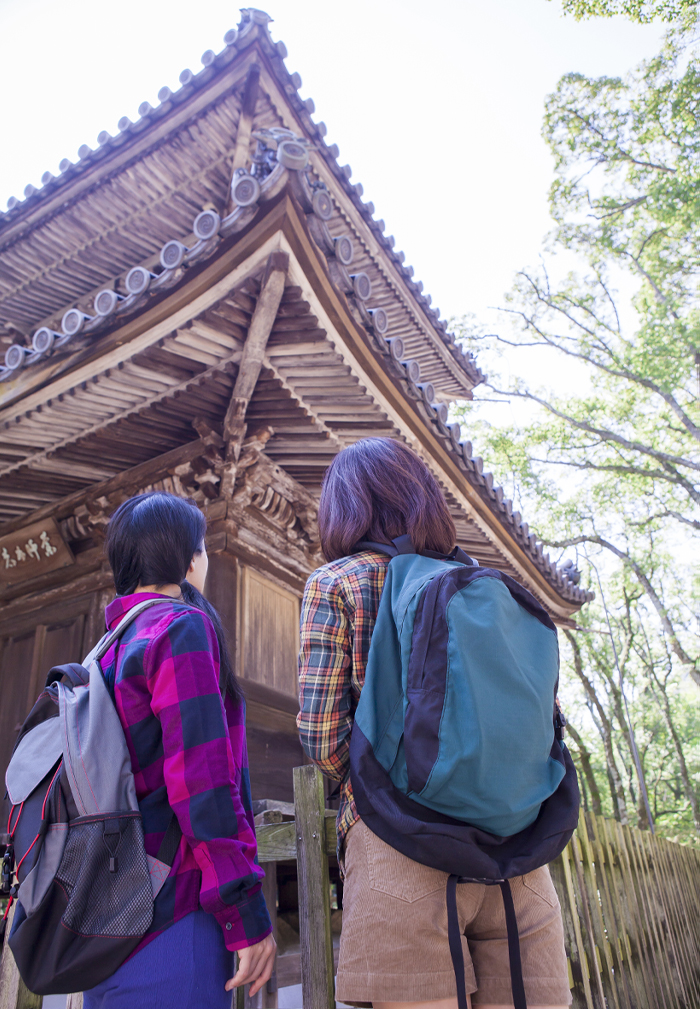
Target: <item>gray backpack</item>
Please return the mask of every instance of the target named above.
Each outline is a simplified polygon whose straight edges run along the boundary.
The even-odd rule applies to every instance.
[[[17,901],[9,942],[21,976],[28,988],[41,996],[87,990],[109,977],[131,953],[152,924],[154,899],[169,874],[182,834],[174,814],[156,859],[147,855],[130,759],[123,730],[100,666],[100,659],[140,613],[162,600],[148,599],[131,609],[114,630],[106,634],[81,665],[73,663],[51,669],[45,688],[22,726],[5,777],[11,808],[2,871],[2,890]],[[12,885],[13,866],[18,882]]]

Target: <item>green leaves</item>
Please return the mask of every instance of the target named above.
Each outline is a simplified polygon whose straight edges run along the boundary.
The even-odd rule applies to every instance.
[[[684,25],[692,22],[696,16],[697,6],[696,0],[563,0],[562,7],[565,14],[571,14],[578,20],[595,16],[608,17],[622,15],[640,23],[649,23],[655,20],[666,22],[679,22]]]

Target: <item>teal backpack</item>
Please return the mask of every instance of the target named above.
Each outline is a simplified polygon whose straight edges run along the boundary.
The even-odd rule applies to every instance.
[[[370,829],[388,844],[416,861],[447,872],[448,927],[460,1009],[466,1007],[462,951],[457,920],[456,883],[477,882],[501,886],[504,901],[515,1009],[526,1009],[516,921],[508,879],[525,874],[553,860],[566,846],[578,822],[579,796],[576,771],[562,738],[564,721],[557,704],[559,657],[556,629],[548,614],[530,593],[503,572],[481,567],[458,548],[448,558],[428,551],[416,555],[409,537],[401,536],[392,545],[362,542],[355,549],[373,549],[391,555],[370,647],[365,681],[355,714],[350,750],[351,778],[358,814]]]

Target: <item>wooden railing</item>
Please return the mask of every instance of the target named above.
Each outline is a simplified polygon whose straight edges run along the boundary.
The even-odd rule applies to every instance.
[[[684,847],[603,818],[585,814],[569,847],[550,867],[563,910],[574,1009],[700,1009],[700,849]],[[267,869],[266,896],[273,918],[276,905],[276,862],[296,862],[298,879],[300,962],[303,1009],[334,1009],[334,967],[328,858],[335,854],[334,813],[324,809],[323,778],[317,769],[309,765],[294,769],[294,807],[272,802],[257,818],[258,856]],[[42,1009],[42,999],[27,991],[20,979],[7,944],[0,963],[0,1009]],[[255,999],[259,1009],[277,1005],[273,984]],[[234,994],[233,1009],[251,1006],[242,989]],[[70,995],[67,1009],[82,1009],[82,995]]]

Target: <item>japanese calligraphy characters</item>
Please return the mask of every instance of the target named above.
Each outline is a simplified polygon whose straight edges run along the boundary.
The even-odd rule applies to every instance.
[[[63,539],[54,519],[49,518],[42,522],[38,522],[0,538],[0,584],[11,584],[41,575],[74,562],[73,555]]]

